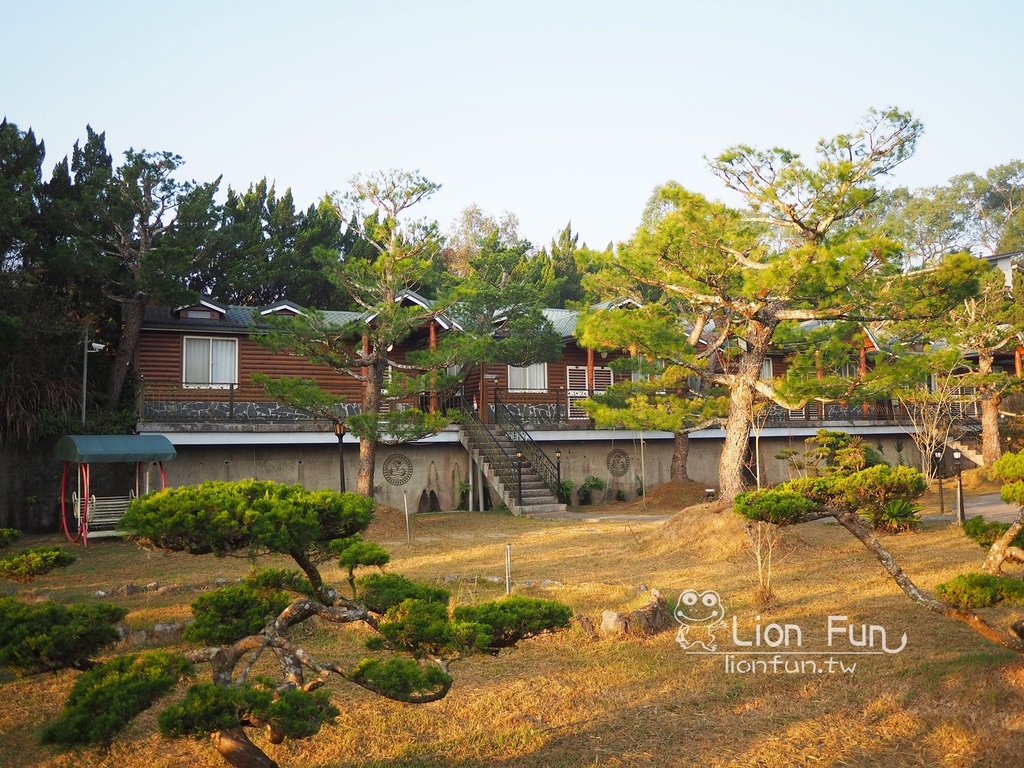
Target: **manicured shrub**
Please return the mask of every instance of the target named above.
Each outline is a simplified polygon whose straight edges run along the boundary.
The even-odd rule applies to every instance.
[[[332,703],[330,689],[320,688],[309,692],[298,689],[281,690],[275,697],[273,682],[256,678],[251,683],[236,687],[228,687],[207,683],[192,686],[182,701],[166,708],[160,715],[158,721],[161,734],[166,737],[203,736],[213,732],[237,727],[249,719],[267,724],[282,736],[293,738],[304,738],[317,734],[324,723],[332,721],[340,712]]]
[[[0,559],[0,577],[22,583],[29,583],[36,577],[48,573],[55,568],[65,567],[73,563],[78,559],[76,555],[58,546],[45,546],[6,555]]]
[[[980,573],[968,573],[956,577],[948,582],[937,585],[936,590],[940,599],[956,608],[969,609],[983,608],[1002,602],[1017,604],[1024,604],[1024,582],[1016,578]]]
[[[783,489],[767,489],[739,494],[734,501],[733,511],[749,519],[776,524],[795,524],[801,522],[818,508],[818,503],[795,491]]]
[[[964,523],[962,529],[965,534],[984,548],[988,548],[1009,529],[1010,524],[996,521],[986,521],[981,515],[968,518]],[[1012,545],[1018,547],[1024,547],[1024,530],[1012,540]]]
[[[61,714],[44,728],[40,741],[45,744],[105,746],[130,723],[135,716],[149,708],[159,698],[170,690],[182,676],[189,674],[191,666],[182,656],[157,651],[142,654],[119,656],[84,673],[74,684]]]
[[[127,615],[127,609],[107,604],[78,604],[65,607],[52,602],[28,604],[11,597],[0,598],[0,666],[9,667],[21,673],[31,674],[70,667],[83,668],[88,665],[88,659],[104,646],[119,639],[119,635],[114,625]]]
[[[447,606],[451,594],[444,589],[414,582],[398,574],[388,574],[374,573],[361,577],[357,581],[361,601],[373,612],[381,614],[407,599],[415,599],[427,602],[435,602]]]
[[[191,604],[194,620],[184,628],[183,638],[191,642],[215,645],[231,644],[240,639],[258,633],[290,604],[291,599],[287,593],[279,590],[263,590],[244,583],[221,588],[201,595]]]
[[[495,649],[513,646],[519,641],[559,628],[568,626],[572,616],[571,608],[555,601],[513,596],[502,600],[491,601],[475,605],[459,606],[454,611],[454,621],[479,624],[485,627],[490,638],[487,649]]]

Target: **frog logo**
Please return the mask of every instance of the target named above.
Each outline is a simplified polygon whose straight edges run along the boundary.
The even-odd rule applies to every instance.
[[[676,621],[681,625],[675,640],[683,650],[689,650],[698,646],[709,652],[714,652],[717,648],[714,631],[724,624],[725,609],[717,592],[709,590],[699,592],[691,589],[681,592],[674,613]]]

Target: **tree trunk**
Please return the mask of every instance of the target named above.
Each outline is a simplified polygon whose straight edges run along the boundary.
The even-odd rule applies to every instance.
[[[1015,519],[1008,529],[991,545],[982,568],[984,573],[995,575],[999,575],[1004,561],[1008,559],[1019,560],[1020,550],[1012,545],[1012,541],[1024,527],[1024,507],[1021,507]]]
[[[980,614],[968,609],[957,609],[926,595],[905,573],[893,557],[853,514],[840,514],[835,516],[838,522],[859,540],[868,549],[905,594],[914,602],[933,612],[964,623],[977,633],[991,641],[1018,653],[1024,654],[1024,640],[1017,632],[1017,626],[1024,623],[1020,621],[1012,627],[1013,634],[1001,631],[988,623]]]
[[[377,431],[378,427],[374,427],[372,434],[359,436],[359,454],[356,493],[373,498],[373,484],[376,462],[376,451],[378,440]],[[387,364],[384,360],[373,363],[366,367],[367,374],[364,383],[364,394],[362,406],[364,414],[379,414],[382,399],[381,395],[383,386],[384,370]]]
[[[689,437],[687,432],[676,432],[674,436],[674,441],[673,452],[670,467],[670,480],[675,481],[683,481],[688,480],[687,469],[687,464],[689,445]]]
[[[1001,400],[999,393],[987,386],[981,386],[980,391],[981,413],[981,431],[983,463],[986,467],[990,467],[1001,457],[1001,451],[999,433],[999,407]],[[979,354],[978,372],[982,375],[992,374],[992,354]]]
[[[122,303],[122,325],[117,349],[107,388],[108,407],[117,410],[120,406],[121,398],[141,332],[145,300],[140,293]]]
[[[751,414],[754,392],[753,383],[738,379],[730,389],[730,409],[725,429],[726,433],[719,464],[720,499],[729,505],[743,489],[743,469],[744,461],[749,445],[749,432],[752,421]]]
[[[726,433],[719,465],[720,499],[728,505],[743,489],[743,466],[749,447],[750,430],[753,422],[753,411],[755,396],[755,386],[761,376],[763,364],[777,321],[773,322],[769,316],[768,322],[752,318],[747,325],[746,349],[739,362],[738,370],[729,378],[730,400],[729,413],[725,429]]]
[[[272,760],[260,749],[250,741],[243,728],[239,726],[234,728],[215,732],[211,735],[212,742],[220,755],[227,763],[235,768],[278,768],[278,764]]]

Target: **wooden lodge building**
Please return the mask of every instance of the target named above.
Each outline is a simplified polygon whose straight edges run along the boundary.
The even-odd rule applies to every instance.
[[[571,481],[577,489],[589,476],[604,481],[606,488],[596,499],[633,500],[641,493],[668,481],[674,438],[669,432],[595,428],[577,402],[629,375],[613,372],[609,361],[629,353],[601,353],[579,347],[575,337],[577,312],[550,308],[544,312],[564,341],[560,360],[519,369],[505,365],[478,365],[467,371],[456,393],[426,392],[412,398],[387,400],[385,409],[458,410],[458,420],[437,434],[408,444],[379,444],[373,494],[378,502],[415,512],[506,504],[515,512],[561,508],[555,496],[559,481]],[[147,309],[134,365],[140,382],[137,432],[167,436],[178,454],[167,470],[167,484],[175,486],[215,479],[234,480],[253,477],[324,488],[354,488],[358,440],[341,427],[270,400],[252,381],[252,373],[311,378],[343,400],[336,413],[338,424],[362,408],[362,384],[357,378],[314,365],[303,358],[272,352],[254,340],[262,318],[273,313],[297,314],[304,310],[286,301],[262,308],[227,306],[207,298],[187,307]],[[766,484],[786,479],[785,466],[773,458],[783,448],[805,449],[804,439],[824,427],[863,436],[891,462],[920,466],[920,459],[891,401],[852,405],[815,402],[793,412],[774,407],[751,434],[751,448],[761,460],[753,464]],[[691,434],[687,476],[711,489],[716,486],[723,429],[707,429]],[[459,331],[455,324],[439,316],[389,353],[397,364],[405,363],[408,351],[435,343],[440,334]],[[780,353],[766,362],[766,377],[785,375],[786,360]],[[341,324],[363,318],[354,312],[325,312],[325,318]],[[414,293],[401,300],[423,302]]]

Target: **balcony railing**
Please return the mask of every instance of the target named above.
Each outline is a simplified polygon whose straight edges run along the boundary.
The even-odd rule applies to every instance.
[[[164,423],[198,423],[310,424],[316,421],[310,414],[274,401],[258,386],[235,384],[218,387],[187,387],[175,382],[159,382],[145,381],[140,389],[137,410],[140,420]],[[512,391],[497,388],[488,390],[488,412],[478,414],[492,422],[495,418],[493,402],[497,399],[523,430],[595,428],[575,403],[594,392],[559,388],[543,391]],[[862,404],[812,401],[800,409],[791,411],[772,404],[764,417],[763,425],[775,427],[815,427],[867,422],[892,425],[908,425],[912,421],[901,406],[888,400],[879,400]],[[414,407],[427,411],[432,403],[443,412],[459,408],[459,398],[420,393],[413,396],[386,401],[385,408],[394,412]],[[340,415],[354,415],[360,411],[359,402],[339,404]],[[964,403],[960,415],[966,423],[976,414],[975,403]]]

